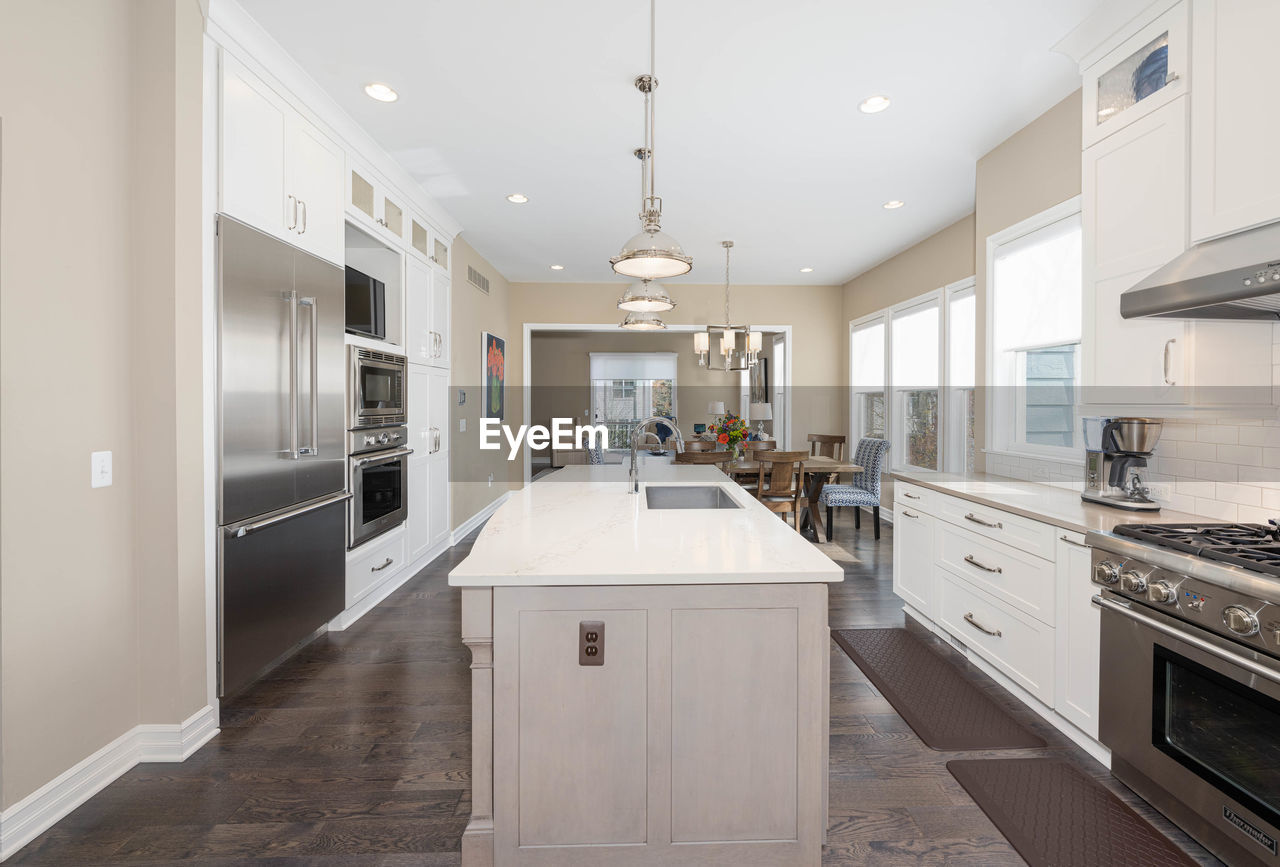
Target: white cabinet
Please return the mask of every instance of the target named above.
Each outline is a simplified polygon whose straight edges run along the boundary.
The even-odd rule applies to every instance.
[[[410,362],[444,368],[449,366],[449,302],[450,282],[440,272],[414,257],[406,257],[407,355]]]
[[[347,214],[355,220],[375,230],[380,236],[393,238],[399,246],[404,247],[409,222],[403,204],[404,198],[376,173],[360,164],[349,161],[347,167]]]
[[[425,219],[415,215],[410,218],[409,248],[427,261],[437,266],[447,275],[449,267],[450,240],[430,226]]]
[[[342,168],[344,159],[341,149],[260,79],[224,51],[222,58],[222,76],[220,129],[220,210],[246,223],[332,262],[343,263]]]
[[[1086,404],[1176,404],[1185,398],[1186,371],[1187,327],[1183,321],[1156,319],[1125,320],[1120,317],[1120,296],[1150,273],[1182,253],[1186,248],[1187,181],[1187,132],[1186,99],[1177,99],[1084,151],[1082,169],[1082,218],[1085,291],[1083,372]]]
[[[1095,589],[1091,582],[1092,567],[1090,549],[1084,545],[1083,535],[1064,532],[1058,541],[1056,565],[1057,618],[1055,642],[1056,667],[1054,705],[1056,711],[1095,740],[1098,735],[1098,721],[1100,646],[1100,611],[1090,603]]]
[[[1280,137],[1280,113],[1274,109],[1280,80],[1274,60],[1275,34],[1280,31],[1280,4],[1274,0],[1195,0],[1192,22],[1192,63],[1196,77],[1191,123],[1191,238],[1195,242],[1280,219],[1280,161],[1276,157],[1276,142]]]
[[[934,517],[899,500],[895,503],[893,592],[908,604],[926,616],[935,616],[934,535]]]
[[[430,549],[447,538],[449,531],[449,388],[447,371],[415,365],[409,365],[407,397],[408,404],[409,444],[415,451],[409,462],[409,511],[408,515],[409,555],[411,561],[418,559]]]

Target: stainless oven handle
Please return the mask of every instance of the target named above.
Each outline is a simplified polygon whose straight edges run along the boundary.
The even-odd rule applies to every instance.
[[[414,450],[410,448],[399,448],[388,452],[382,452],[366,457],[352,459],[353,465],[357,467],[365,467],[381,463],[389,462],[402,457],[413,454]]]
[[[240,538],[257,531],[333,504],[352,499],[352,494],[343,492],[326,497],[322,500],[257,521],[227,528],[223,531],[227,536]]]
[[[313,456],[318,456],[319,400],[318,377],[319,373],[318,354],[318,303],[316,297],[304,297],[299,299],[299,305],[310,307],[310,434],[308,447],[300,449],[298,453]]]
[[[1167,625],[1153,618],[1132,609],[1128,604],[1116,602],[1095,594],[1091,601],[1102,609],[1116,613],[1193,647],[1232,665],[1246,670],[1253,674],[1276,683],[1280,683],[1280,673],[1243,656],[1223,649],[1199,637]]]
[[[299,458],[298,403],[297,327],[298,313],[298,296],[296,290],[291,290],[289,294],[290,313],[289,340],[289,457],[295,460]]]

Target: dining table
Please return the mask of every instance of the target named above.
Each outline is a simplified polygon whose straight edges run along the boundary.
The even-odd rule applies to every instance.
[[[821,513],[818,503],[823,488],[833,476],[845,473],[855,474],[863,471],[864,467],[847,460],[840,460],[823,456],[811,456],[804,459],[803,470],[805,478],[803,484],[807,506],[799,522],[798,531],[809,541],[818,542],[824,530]],[[724,471],[732,477],[758,475],[760,463],[745,456],[737,460],[723,464]]]

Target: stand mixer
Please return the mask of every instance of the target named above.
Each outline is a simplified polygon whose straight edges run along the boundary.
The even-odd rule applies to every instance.
[[[1127,510],[1158,511],[1161,506],[1150,498],[1138,472],[1145,467],[1160,438],[1162,422],[1154,419],[1123,417],[1091,417],[1082,419],[1086,452],[1084,500]]]

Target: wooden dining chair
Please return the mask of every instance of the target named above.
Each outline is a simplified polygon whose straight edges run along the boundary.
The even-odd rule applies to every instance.
[[[701,440],[690,440],[685,442],[684,447],[686,453],[691,452],[710,452],[715,451],[717,443]]]
[[[756,486],[756,498],[785,521],[787,513],[792,513],[794,526],[799,530],[799,514],[804,494],[804,463],[809,454],[804,451],[763,450],[754,455],[759,464]]]
[[[776,450],[777,444],[776,440],[764,440],[760,441],[749,441],[742,443],[745,460],[754,460],[759,452]],[[753,493],[757,487],[757,474],[745,470],[736,474],[736,478],[740,485]]]
[[[726,464],[732,460],[732,454],[727,451],[690,451],[686,443],[686,451],[677,453],[675,457],[675,464],[696,464],[703,465]]]
[[[843,459],[846,437],[842,435],[810,434],[806,437],[810,446],[809,456],[814,457],[822,456],[838,461]]]
[[[757,441],[749,441],[742,443],[743,452],[749,453],[757,451],[776,450],[777,446],[776,440],[761,440]]]

